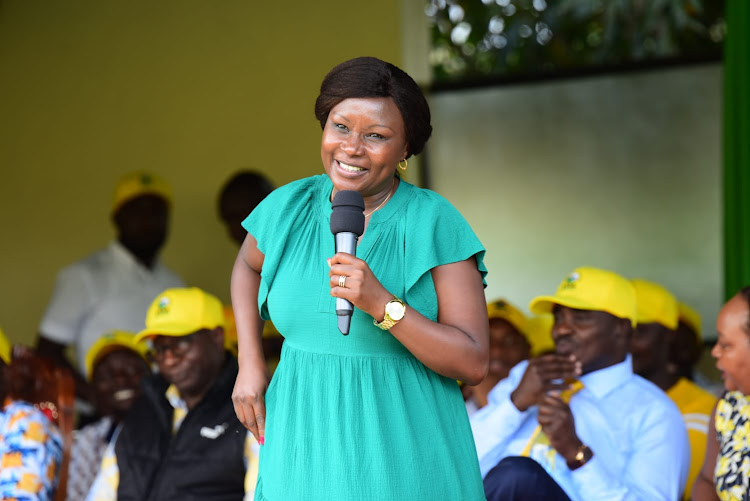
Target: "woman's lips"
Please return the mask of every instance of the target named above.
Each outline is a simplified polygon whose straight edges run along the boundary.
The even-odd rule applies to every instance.
[[[361,175],[367,171],[364,168],[344,163],[336,160],[335,162],[337,171],[339,173],[343,176],[352,178],[357,177]]]

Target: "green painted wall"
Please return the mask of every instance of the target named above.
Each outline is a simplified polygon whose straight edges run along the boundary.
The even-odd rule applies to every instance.
[[[113,235],[108,213],[113,185],[122,173],[139,168],[155,171],[172,182],[175,198],[171,235],[163,256],[166,263],[181,274],[188,283],[204,287],[228,301],[230,269],[236,252],[216,217],[215,198],[220,185],[236,169],[249,166],[264,171],[278,185],[322,171],[319,154],[320,129],[312,111],[321,79],[332,66],[353,56],[372,55],[400,64],[401,47],[400,0],[383,0],[376,3],[320,1],[266,2],[230,0],[109,1],[85,0],[0,0],[0,226],[3,235],[0,257],[0,325],[12,341],[32,343],[59,268],[107,244]]]

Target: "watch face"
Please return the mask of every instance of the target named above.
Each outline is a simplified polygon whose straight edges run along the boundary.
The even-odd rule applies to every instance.
[[[386,306],[386,312],[391,319],[398,321],[402,319],[405,313],[405,306],[397,301],[390,301]]]

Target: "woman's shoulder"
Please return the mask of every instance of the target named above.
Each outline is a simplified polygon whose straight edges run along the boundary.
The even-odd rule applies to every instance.
[[[408,195],[407,208],[407,212],[412,215],[416,215],[416,220],[421,224],[428,220],[436,220],[440,219],[441,223],[447,223],[452,220],[459,224],[465,224],[466,220],[456,207],[448,200],[440,194],[432,190],[418,187],[408,183],[404,183]]]
[[[307,194],[312,195],[322,189],[327,184],[331,184],[329,179],[325,174],[321,174],[296,180],[281,186],[272,191],[267,198],[278,200],[292,198],[296,198],[302,194]]]
[[[260,203],[245,221],[249,222],[257,218],[266,220],[281,217],[288,219],[290,215],[295,215],[304,210],[310,210],[316,205],[309,202],[316,197],[326,188],[326,183],[330,184],[329,178],[325,175],[317,175],[296,180],[275,189]]]
[[[410,197],[410,203],[422,204],[440,207],[445,206],[455,209],[451,203],[444,197],[438,193],[430,189],[422,188],[405,181],[402,181]]]

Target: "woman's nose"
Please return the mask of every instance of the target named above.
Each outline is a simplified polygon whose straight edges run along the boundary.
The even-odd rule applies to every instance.
[[[341,145],[341,150],[350,155],[354,156],[360,154],[362,146],[362,141],[360,135],[353,133],[349,133],[343,141]]]

